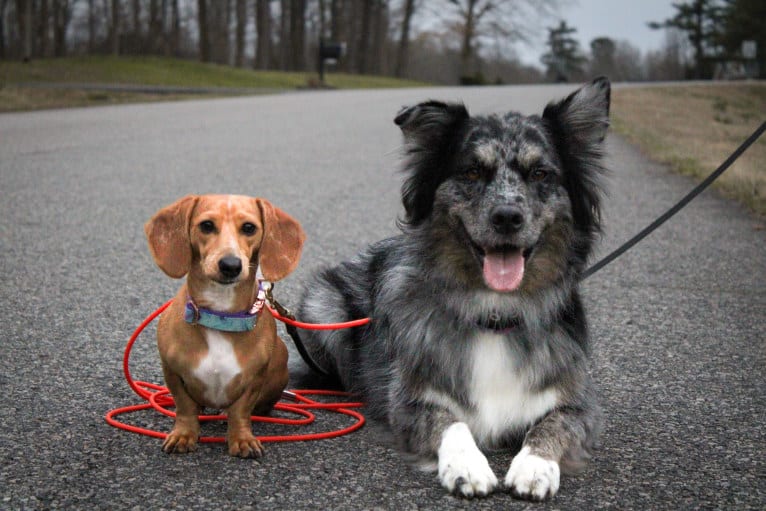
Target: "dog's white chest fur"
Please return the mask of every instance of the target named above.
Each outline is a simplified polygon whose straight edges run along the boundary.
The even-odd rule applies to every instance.
[[[470,398],[476,409],[476,413],[469,419],[470,428],[480,443],[491,443],[510,431],[526,428],[554,408],[557,403],[558,397],[556,390],[533,391],[529,389],[530,376],[524,367],[517,367],[512,350],[507,345],[507,339],[503,336],[487,333],[478,335],[470,341],[472,345],[472,372],[469,385]]]
[[[205,335],[208,347],[208,352],[193,372],[194,376],[203,382],[205,386],[204,398],[212,404],[219,407],[224,407],[230,403],[226,391],[227,387],[233,378],[241,372],[241,368],[237,360],[232,344],[224,335],[214,330],[206,330]]]

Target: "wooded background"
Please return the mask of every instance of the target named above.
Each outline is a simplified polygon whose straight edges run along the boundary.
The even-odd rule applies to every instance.
[[[766,0],[697,0],[673,3],[678,15],[668,20],[645,20],[654,28],[666,30],[665,42],[661,49],[644,54],[630,42],[602,37],[594,39],[584,50],[573,36],[577,30],[556,14],[561,2],[557,0],[0,0],[0,59],[29,59],[94,54],[133,55],[161,55],[264,70],[316,71],[319,40],[344,43],[346,51],[331,70],[358,74],[389,75],[445,84],[520,83],[547,81],[579,80],[604,73],[614,81],[665,80],[712,77],[723,64],[742,64],[741,40],[750,39],[757,41],[756,76],[763,76],[766,66]],[[531,41],[546,41],[548,49],[539,67],[520,62],[515,49]]]

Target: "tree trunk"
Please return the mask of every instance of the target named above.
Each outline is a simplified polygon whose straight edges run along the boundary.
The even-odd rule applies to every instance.
[[[114,56],[119,55],[120,51],[119,16],[119,11],[120,9],[119,0],[112,0],[111,11],[111,28],[110,32],[111,44],[111,51]]]
[[[282,70],[289,70],[290,54],[290,39],[289,35],[290,21],[289,10],[290,12],[290,0],[280,0],[280,21],[279,42],[280,46],[279,59],[279,68]]]
[[[372,10],[373,12],[372,0],[363,1],[361,31],[359,35],[356,57],[356,69],[359,74],[366,74],[368,70],[368,56],[370,36],[370,30],[372,18]]]
[[[171,0],[171,22],[172,26],[171,31],[171,39],[170,46],[172,55],[176,57],[180,57],[181,26],[180,25],[179,0]]]
[[[376,0],[373,7],[372,24],[372,42],[368,60],[368,71],[374,74],[379,75],[384,73],[383,65],[384,63],[384,47],[387,40],[388,32],[388,9],[387,0]]]
[[[39,7],[39,16],[37,22],[37,27],[38,31],[36,49],[36,54],[41,57],[46,57],[48,53],[49,25],[49,19],[50,17],[49,13],[48,0],[40,0]]]
[[[7,0],[0,0],[0,59],[5,59],[6,57],[5,34],[6,30],[5,23],[5,13],[7,5]]]
[[[341,42],[343,37],[343,30],[344,26],[343,19],[344,8],[345,4],[344,0],[331,0],[330,7],[330,13],[331,17],[330,22],[330,39],[334,42]]]
[[[95,0],[88,0],[88,50],[91,54],[95,52],[96,40],[95,42],[96,32],[96,21],[95,4]]]
[[[397,53],[397,58],[395,72],[395,76],[399,77],[403,77],[407,71],[409,52],[409,35],[411,20],[414,13],[415,0],[406,0],[404,14]]]
[[[345,71],[349,70],[349,56],[350,46],[348,42],[345,38],[347,33],[347,23],[345,22],[346,4],[346,0],[331,0],[330,7],[330,40],[335,43],[341,43],[346,42],[346,55],[340,59],[337,65],[337,69]]]
[[[27,62],[31,61],[32,47],[32,31],[31,27],[32,13],[32,0],[16,0],[16,14],[19,30],[19,34],[22,45],[22,61]]]
[[[271,50],[271,13],[269,0],[256,0],[256,33],[255,68],[263,70],[270,68]]]
[[[133,0],[132,4],[133,24],[133,29],[134,39],[136,42],[140,40],[141,30],[141,0]]]
[[[478,0],[468,0],[468,8],[466,13],[462,44],[461,45],[461,72],[463,76],[472,76],[474,72],[472,64],[473,56],[473,43],[475,28],[475,7]]]
[[[160,0],[151,0],[149,6],[149,27],[148,34],[149,52],[153,54],[159,54],[161,49],[163,34],[163,25],[161,5]]]
[[[198,16],[199,38],[199,57],[202,62],[210,62],[210,46],[207,15],[207,0],[198,0]]]
[[[306,22],[305,18],[306,4],[306,0],[291,0],[290,11],[290,49],[291,47],[290,69],[296,71],[305,70],[305,26]]]
[[[66,56],[67,52],[66,41],[66,33],[71,16],[71,7],[68,0],[53,0],[53,24],[54,36],[53,40],[54,46],[54,56],[59,57]]]
[[[318,31],[320,40],[326,40],[326,0],[318,0],[319,22],[319,29]]]
[[[247,23],[247,5],[246,0],[236,0],[236,33],[235,56],[235,67],[241,67],[244,65],[245,51],[245,34]]]

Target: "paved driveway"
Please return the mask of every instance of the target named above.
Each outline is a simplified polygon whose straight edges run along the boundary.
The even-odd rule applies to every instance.
[[[766,505],[766,327],[766,237],[763,225],[734,204],[708,192],[635,249],[587,281],[584,286],[594,341],[593,371],[607,416],[602,448],[583,476],[564,478],[558,496],[549,504],[527,505],[501,493],[469,502],[446,495],[434,477],[405,465],[374,424],[345,438],[313,443],[268,445],[263,461],[232,459],[216,444],[185,456],[164,456],[157,440],[118,431],[104,424],[106,410],[138,401],[122,379],[121,361],[125,340],[141,319],[174,294],[177,284],[156,269],[148,253],[141,226],[156,209],[187,193],[233,192],[267,197],[301,220],[309,237],[300,269],[276,289],[283,302],[294,304],[310,271],[352,255],[367,243],[395,232],[395,219],[400,213],[398,164],[400,136],[391,119],[400,106],[429,98],[464,100],[471,111],[540,111],[546,102],[571,90],[565,86],[326,92],[0,115],[0,509],[82,508],[87,509],[524,509],[763,509]],[[605,253],[652,220],[691,186],[690,180],[669,174],[614,136],[608,142],[613,173],[606,213]],[[131,363],[136,378],[162,382],[152,328],[138,341]],[[131,416],[132,422],[167,430],[170,422],[149,412]],[[510,453],[492,453],[489,460],[499,475],[508,468]],[[346,425],[346,419],[323,415],[317,429]],[[221,426],[208,425],[206,434],[221,433]]]

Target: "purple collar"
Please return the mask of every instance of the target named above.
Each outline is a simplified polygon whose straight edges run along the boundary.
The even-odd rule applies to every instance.
[[[258,317],[263,308],[266,298],[263,282],[259,282],[257,297],[252,307],[248,311],[234,312],[223,312],[199,307],[190,296],[188,297],[185,308],[184,318],[187,323],[200,325],[207,328],[228,332],[241,332],[250,331],[256,326]]]

